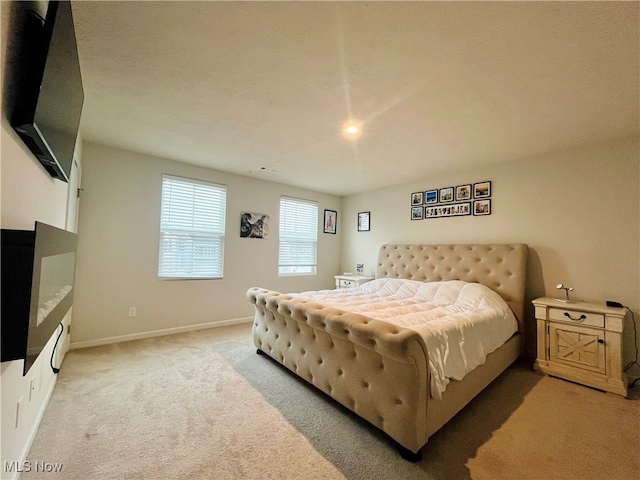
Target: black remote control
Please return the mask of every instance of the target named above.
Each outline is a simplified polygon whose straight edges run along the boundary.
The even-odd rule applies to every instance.
[[[611,307],[619,308],[623,308],[623,305],[617,302],[613,301],[606,301],[606,306]]]

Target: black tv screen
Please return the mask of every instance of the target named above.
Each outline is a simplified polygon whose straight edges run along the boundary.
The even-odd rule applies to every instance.
[[[51,176],[66,182],[69,180],[84,98],[84,94],[71,6],[69,1],[49,1],[46,17],[44,20],[34,12],[29,12],[24,32],[25,62],[17,100],[11,123],[13,127]]]

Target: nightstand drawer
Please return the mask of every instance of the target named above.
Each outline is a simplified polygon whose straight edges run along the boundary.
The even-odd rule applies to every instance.
[[[604,328],[605,324],[605,319],[603,314],[599,314],[573,310],[569,309],[549,308],[549,320],[552,320],[579,325],[583,325]]]
[[[356,284],[356,282],[352,280],[342,279],[340,279],[339,282],[339,288],[347,288],[354,287]]]

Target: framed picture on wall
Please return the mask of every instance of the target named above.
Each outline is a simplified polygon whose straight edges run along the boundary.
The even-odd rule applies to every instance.
[[[358,215],[357,230],[360,231],[370,231],[370,212],[359,212]]]
[[[332,210],[324,209],[324,226],[323,233],[336,234],[337,228],[337,212]]]
[[[240,222],[240,238],[252,238],[267,239],[269,236],[269,215],[260,213],[246,212],[242,212]]]
[[[456,187],[455,196],[456,201],[467,200],[471,199],[471,193],[472,189],[470,184],[466,184],[468,185],[460,185]]]
[[[473,211],[473,215],[477,216],[480,215],[491,215],[491,199],[485,200],[478,200],[474,201]]]
[[[420,220],[424,218],[423,214],[424,210],[423,206],[417,207],[417,206],[411,208],[411,220]]]
[[[473,184],[473,198],[477,199],[480,198],[486,198],[491,196],[491,181],[484,181],[486,182],[481,182]]]
[[[427,204],[438,203],[438,191],[436,190],[427,190],[429,191],[425,191],[425,202],[423,203]]]
[[[411,205],[413,206],[422,205],[423,203],[423,192],[415,192],[411,194]]]
[[[454,200],[454,191],[453,187],[447,187],[449,188],[444,188],[440,189],[439,198],[440,203],[451,202]]]
[[[461,202],[461,203],[433,206],[427,206],[423,208],[425,209],[424,216],[425,219],[431,218],[452,217],[468,215],[471,215],[471,202]]]

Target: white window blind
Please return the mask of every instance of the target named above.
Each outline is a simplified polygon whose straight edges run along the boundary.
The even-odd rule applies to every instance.
[[[316,202],[286,197],[281,197],[280,204],[279,245],[279,275],[302,275],[307,274],[316,275],[317,257],[318,207]]]
[[[162,184],[162,197],[160,231],[160,247],[158,276],[162,278],[222,278],[223,272],[226,199],[226,186],[195,180],[163,175]]]

